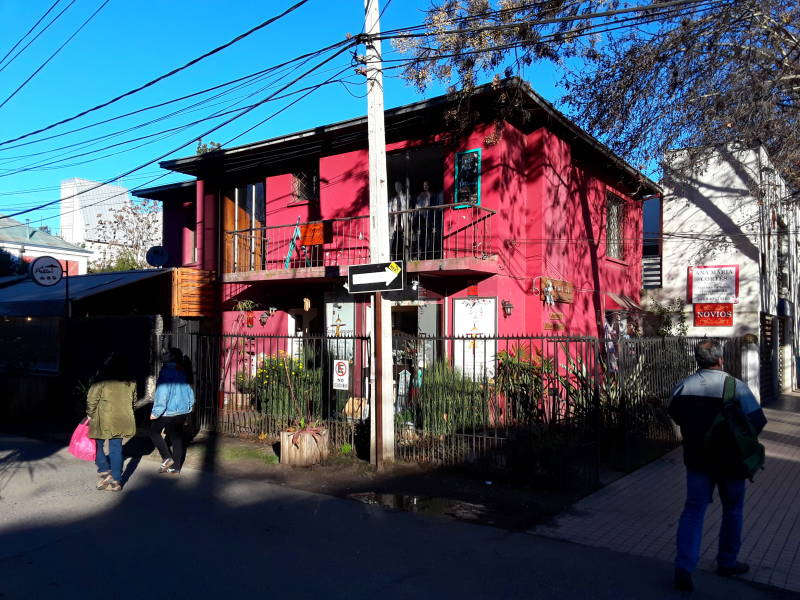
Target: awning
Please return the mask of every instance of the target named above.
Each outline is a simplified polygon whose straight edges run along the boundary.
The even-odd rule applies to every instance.
[[[66,279],[62,279],[58,284],[50,287],[41,286],[26,278],[16,283],[0,288],[0,316],[65,316],[65,301]],[[172,269],[145,270],[102,273],[69,277],[69,299],[73,302],[114,289],[165,274],[171,273]]]
[[[638,302],[623,294],[619,294],[610,292],[606,292],[605,310],[616,311],[630,311],[643,312]]]

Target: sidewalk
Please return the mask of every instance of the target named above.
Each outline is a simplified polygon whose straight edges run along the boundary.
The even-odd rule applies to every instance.
[[[556,519],[554,524],[537,527],[532,531],[538,535],[670,562],[674,560],[677,524],[685,497],[685,472],[682,460],[682,450],[678,449],[645,467],[619,480],[577,503]],[[744,578],[793,591],[800,591],[800,412],[764,409],[769,422],[760,438],[766,447],[767,457],[765,467],[748,486],[745,508],[745,527],[740,559],[750,564],[751,570]],[[706,516],[700,569],[714,570],[721,507],[717,494]],[[782,397],[781,407],[797,406],[798,395]]]
[[[0,599],[9,600],[50,597],[92,599],[288,597],[363,600],[450,599],[598,599],[617,600],[684,597],[673,590],[669,563],[493,528],[389,510],[271,484],[186,468],[179,477],[156,474],[153,463],[143,464],[121,493],[94,491],[94,465],[74,459],[60,446],[33,440],[0,436]],[[759,600],[798,597],[785,591],[700,573],[692,600],[737,598]]]

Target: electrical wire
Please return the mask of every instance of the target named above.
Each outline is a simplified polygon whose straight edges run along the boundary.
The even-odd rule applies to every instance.
[[[295,11],[310,0],[301,0],[276,16],[272,17],[229,41],[195,58],[184,64],[141,85],[102,103],[71,116],[31,132],[0,142],[1,146],[35,135],[72,121],[113,104],[125,98],[140,92],[156,84],[185,70],[207,58],[220,52]]]
[[[10,49],[0,60],[0,65],[4,66],[0,67],[0,73],[8,65],[3,65],[6,60],[13,52],[38,26],[47,16],[60,2],[62,0],[56,0],[47,10]],[[23,50],[29,46],[36,38],[33,39]],[[13,58],[7,63],[10,64],[14,60]],[[39,35],[48,28],[46,27]]]
[[[75,0],[71,0],[69,4],[58,14],[21,49],[4,65],[0,69],[0,73],[9,65],[44,33],[77,1]]]
[[[185,143],[164,153],[157,157],[127,171],[110,180],[98,183],[97,185],[82,192],[87,193],[93,189],[97,189],[110,181],[120,179],[138,171],[176,152],[231,123],[260,106],[271,100],[275,96],[284,91],[302,79],[329,62],[349,49],[351,45],[346,45],[332,55],[283,86],[280,90],[269,95],[251,107],[204,132]],[[6,216],[11,218],[59,203],[63,199],[57,199],[43,204],[37,207],[15,212]],[[355,39],[351,43],[356,44]]]
[[[87,19],[86,18],[83,22],[67,40],[60,46],[23,82],[4,100],[0,104],[0,109],[4,106],[20,91],[54,58],[76,37],[81,30],[91,22],[94,18],[111,0],[105,0]]]

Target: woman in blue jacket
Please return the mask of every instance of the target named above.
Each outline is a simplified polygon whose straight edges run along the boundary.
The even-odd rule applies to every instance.
[[[192,410],[195,400],[193,391],[189,383],[189,373],[185,366],[182,352],[176,348],[171,348],[163,354],[164,364],[160,372],[157,382],[153,407],[150,418],[152,422],[150,430],[151,438],[163,459],[160,469],[160,473],[179,474],[183,458],[183,427],[187,416]],[[166,429],[172,445],[171,451],[161,433]]]

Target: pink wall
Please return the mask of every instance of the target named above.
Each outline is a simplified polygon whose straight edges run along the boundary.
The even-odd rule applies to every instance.
[[[444,204],[453,203],[455,152],[480,148],[482,152],[482,206],[497,212],[491,219],[492,236],[486,243],[486,252],[498,255],[498,274],[492,276],[446,277],[448,333],[452,331],[452,299],[467,296],[469,284],[476,284],[479,297],[497,297],[499,335],[548,333],[543,324],[554,321],[551,313],[560,313],[563,333],[597,335],[605,303],[605,291],[621,293],[637,300],[641,283],[641,204],[616,191],[626,202],[625,238],[629,241],[624,262],[605,257],[606,190],[612,189],[603,180],[618,179],[617,173],[605,175],[602,157],[591,168],[575,162],[571,144],[542,127],[526,135],[511,124],[504,124],[497,141],[486,143],[494,133],[494,125],[477,126],[473,132],[456,143],[444,146]],[[320,205],[293,204],[291,174],[266,177],[266,226],[286,225],[285,247],[297,221],[334,220],[368,213],[368,161],[366,149],[320,158]],[[344,265],[368,260],[368,219],[358,219],[341,223],[324,250],[324,265]],[[215,268],[218,253],[217,194],[198,182],[198,197],[205,204],[197,216],[204,236],[200,244],[203,268]],[[545,307],[538,291],[541,276],[567,280],[575,285],[574,303]],[[231,310],[233,300],[265,289],[242,284],[222,286],[226,310]],[[258,323],[248,331],[254,334],[286,334],[286,315],[272,317],[263,329]],[[287,248],[275,243],[266,255],[281,269]],[[223,314],[223,330],[232,331],[237,313]],[[508,299],[515,307],[511,318],[502,315],[501,302]],[[450,212],[450,226],[474,209]],[[419,144],[418,140],[389,145],[390,150]],[[316,292],[321,295],[322,286],[311,286]],[[361,253],[355,261],[348,253]]]

